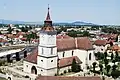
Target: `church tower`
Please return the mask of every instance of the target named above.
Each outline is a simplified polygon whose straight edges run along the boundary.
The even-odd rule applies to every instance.
[[[58,59],[57,54],[56,39],[56,33],[57,33],[54,29],[52,25],[52,21],[50,17],[49,9],[49,5],[48,7],[48,11],[46,19],[44,22],[44,26],[42,27],[40,31],[40,33],[39,37],[40,35],[39,42],[40,40],[39,44],[38,49],[37,64],[40,69],[39,71],[41,72],[38,72],[42,75],[47,76],[54,76],[57,72],[57,57]]]

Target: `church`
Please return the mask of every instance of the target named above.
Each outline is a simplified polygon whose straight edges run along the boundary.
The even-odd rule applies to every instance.
[[[71,69],[71,64],[72,66],[73,59],[75,59],[76,63],[80,65],[83,70],[86,70],[87,66],[89,66],[95,61],[94,50],[93,46],[91,42],[88,37],[79,37],[75,38],[69,37],[63,38],[65,37],[59,38],[57,38],[57,32],[52,25],[52,22],[49,11],[49,7],[48,6],[48,11],[46,19],[44,22],[44,26],[41,28],[39,36],[39,43],[37,48],[30,54],[25,58],[23,62],[24,72],[31,74],[47,76],[55,76],[53,75],[60,73],[58,74],[64,73],[65,69],[68,72],[69,69]]]

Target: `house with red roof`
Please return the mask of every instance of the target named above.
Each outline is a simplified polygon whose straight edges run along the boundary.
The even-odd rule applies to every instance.
[[[31,74],[47,76],[53,76],[58,73],[60,74],[64,72],[66,70],[68,73],[68,69],[71,69],[71,64],[72,66],[73,59],[75,59],[76,63],[80,65],[83,70],[87,70],[87,66],[93,65],[91,64],[95,61],[94,50],[93,46],[91,42],[88,37],[71,38],[71,37],[59,35],[57,39],[56,36],[57,32],[55,30],[52,25],[52,21],[50,17],[49,11],[49,7],[48,9],[48,13],[45,21],[44,22],[44,26],[41,28],[39,36],[39,43],[37,48],[30,54],[24,59],[24,72]]]
[[[95,52],[95,53],[99,52],[104,53],[106,50],[108,45],[108,41],[106,40],[99,40],[101,39],[97,40],[92,44],[94,44]]]

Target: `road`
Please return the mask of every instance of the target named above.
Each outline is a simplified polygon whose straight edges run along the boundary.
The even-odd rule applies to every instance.
[[[20,45],[15,45],[3,47],[0,47],[0,52],[2,52],[10,50],[18,49],[27,47],[36,46],[38,45],[36,44],[20,44],[22,45],[18,44]]]

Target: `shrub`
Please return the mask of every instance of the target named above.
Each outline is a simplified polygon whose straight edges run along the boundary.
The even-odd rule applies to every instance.
[[[65,75],[67,71],[65,69],[64,71]]]
[[[59,74],[62,75],[63,75],[63,73]]]
[[[54,75],[57,76],[57,74]]]
[[[100,74],[100,71],[90,70],[92,72],[98,74]]]
[[[120,75],[120,71],[116,70],[111,72],[111,76],[114,78],[118,78]]]
[[[71,72],[71,69],[68,69],[68,72]]]

